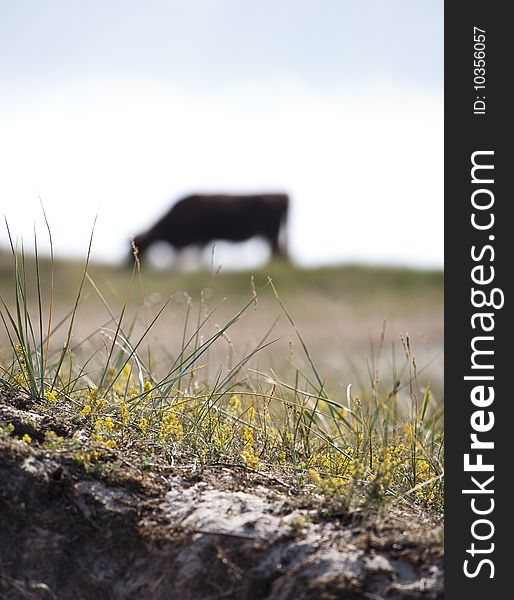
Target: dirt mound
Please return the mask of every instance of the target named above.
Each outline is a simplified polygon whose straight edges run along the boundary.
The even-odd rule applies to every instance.
[[[0,593],[5,599],[150,599],[213,600],[218,599],[279,600],[443,598],[441,531],[417,515],[398,514],[373,521],[321,507],[319,499],[294,496],[279,480],[229,465],[200,470],[190,465],[178,465],[166,472],[144,472],[123,461],[113,468],[94,474],[85,470],[68,451],[50,450],[43,444],[28,444],[16,438],[26,432],[36,440],[39,432],[51,426],[34,412],[14,407],[7,402],[0,409],[0,421],[14,424],[14,431],[0,436]]]

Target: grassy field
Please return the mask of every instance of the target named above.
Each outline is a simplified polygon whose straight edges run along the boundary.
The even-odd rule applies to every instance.
[[[134,452],[142,463],[152,465],[192,455],[205,465],[226,461],[291,478],[299,488],[342,499],[349,505],[381,506],[399,500],[412,507],[439,512],[442,506],[442,420],[443,282],[441,273],[351,266],[304,270],[285,263],[274,263],[254,273],[184,273],[115,267],[77,262],[0,255],[0,294],[4,300],[0,383],[11,393],[22,393],[39,400],[41,413],[63,417],[87,434],[67,439],[51,434],[44,443],[74,452],[75,459],[89,469],[103,469],[117,452]]]
[[[253,349],[264,333],[273,327],[269,339],[278,340],[265,352],[261,352],[259,358],[266,366],[272,366],[283,372],[293,361],[305,366],[305,359],[294,330],[267,282],[271,278],[281,299],[327,382],[336,388],[349,384],[367,390],[371,382],[369,371],[379,369],[381,377],[388,381],[405,366],[405,353],[401,338],[409,337],[421,380],[440,398],[442,393],[443,335],[443,280],[441,272],[349,266],[313,269],[301,269],[285,263],[273,263],[258,271],[214,274],[207,272],[181,273],[143,268],[141,275],[133,278],[129,269],[93,264],[88,268],[93,282],[86,280],[74,327],[74,341],[82,340],[109,321],[111,315],[95,288],[100,291],[112,314],[119,315],[126,300],[131,317],[137,314],[136,331],[151,320],[166,301],[170,300],[167,309],[147,339],[146,348],[159,359],[180,350],[186,316],[190,333],[196,328],[199,319],[214,311],[199,333],[205,337],[213,334],[243,307],[258,292],[258,298],[241,320],[226,333],[225,344],[219,343],[219,354],[207,367],[211,371]],[[45,299],[53,276],[53,326],[65,317],[73,306],[82,275],[83,262],[58,261],[40,260],[40,275]],[[14,300],[12,256],[0,252],[0,292],[4,298]],[[52,339],[57,347],[65,338],[65,327],[61,327]],[[34,265],[27,261],[28,280],[35,277]],[[28,299],[36,307],[36,294]]]

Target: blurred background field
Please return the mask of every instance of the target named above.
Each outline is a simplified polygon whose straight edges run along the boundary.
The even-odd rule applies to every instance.
[[[429,2],[325,0],[322,10],[315,0],[263,0],[259,2],[150,0],[146,3],[92,0],[84,4],[57,0],[49,3],[0,3],[0,159],[2,163],[0,199],[14,234],[30,239],[35,225],[41,241],[45,236],[44,224],[38,217],[41,197],[52,228],[56,250],[63,257],[82,257],[94,216],[98,214],[93,258],[115,264],[126,256],[128,239],[154,223],[177,199],[196,192],[253,193],[283,191],[292,197],[287,242],[295,263],[308,267],[349,263],[390,265],[442,269],[443,249],[443,0]],[[255,245],[226,254],[222,262],[253,268],[266,258],[262,248]],[[5,230],[0,227],[0,249],[9,247]]]
[[[307,360],[295,328],[301,335],[330,395],[345,400],[347,384],[353,384],[353,394],[366,393],[377,381],[386,395],[399,380],[404,387],[412,375],[412,357],[415,362],[417,385],[429,386],[436,401],[442,399],[443,355],[443,277],[441,272],[400,268],[347,266],[306,269],[278,261],[251,272],[212,272],[207,269],[188,273],[170,269],[157,269],[144,265],[133,276],[130,268],[94,263],[90,265],[74,327],[72,348],[90,357],[92,348],[105,357],[108,340],[114,329],[111,314],[119,318],[124,302],[128,299],[123,328],[136,341],[169,298],[168,304],[137,351],[158,371],[164,369],[178,356],[185,337],[194,336],[191,346],[200,344],[216,333],[249,302],[248,308],[239,320],[231,326],[198,362],[197,379],[213,382],[220,371],[228,370],[256,349],[263,340],[270,345],[258,351],[245,366],[248,375],[273,370],[277,378],[291,380],[297,367],[303,373],[308,372]],[[53,272],[54,291],[53,328],[72,310],[84,267],[84,261],[55,260],[52,267],[50,259],[40,260],[40,275],[43,286],[43,300],[47,299]],[[0,255],[0,293],[12,307],[14,276],[12,256],[4,251]],[[26,257],[28,288],[35,294],[28,301],[36,309],[34,261]],[[63,323],[51,339],[56,351],[65,340],[67,327]],[[282,302],[294,323],[290,322],[267,281],[269,276],[272,280]],[[410,344],[410,360],[406,359],[405,345]],[[2,347],[7,347],[5,335],[2,331]],[[207,318],[197,334],[195,329]]]

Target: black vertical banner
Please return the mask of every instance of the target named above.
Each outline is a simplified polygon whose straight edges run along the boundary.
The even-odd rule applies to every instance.
[[[514,130],[510,92],[513,71],[512,22],[508,15],[509,2],[445,2],[445,437],[446,441],[445,596],[448,600],[483,598],[493,600],[514,597],[512,540],[514,535],[514,332],[512,326],[512,298],[511,283],[514,259],[514,227],[508,216],[514,201],[510,178],[514,172],[512,141]]]

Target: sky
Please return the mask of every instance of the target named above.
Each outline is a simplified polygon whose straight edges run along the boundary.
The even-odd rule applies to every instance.
[[[127,254],[128,239],[151,225],[179,198],[191,192],[287,191],[292,200],[288,241],[292,259],[303,266],[355,262],[439,268],[443,263],[443,0],[265,0],[255,2],[236,0],[0,0],[0,203],[14,237],[30,245],[35,227],[41,247],[45,249],[42,201],[50,224],[56,253],[62,256],[84,256],[95,218],[93,258],[117,263]],[[253,242],[239,246],[216,243],[216,262],[227,268],[257,264],[267,258],[265,244]],[[0,248],[8,245],[6,229],[0,227]],[[162,248],[153,258],[164,263]]]

